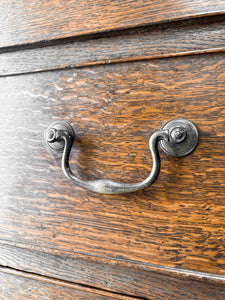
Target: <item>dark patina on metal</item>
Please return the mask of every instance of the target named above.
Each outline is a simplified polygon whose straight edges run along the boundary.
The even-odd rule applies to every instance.
[[[169,139],[170,140],[166,141],[165,140],[160,142],[160,146],[162,149],[167,155],[174,156],[178,157],[185,156],[191,153],[196,147],[197,146],[199,137],[197,128],[196,127],[193,123],[186,119],[182,118],[178,118],[178,119],[171,120],[166,123],[162,126],[161,130],[165,130],[169,132]]]
[[[45,131],[44,136],[45,141],[49,149],[56,155],[62,155],[62,169],[66,177],[72,180],[77,185],[85,189],[96,193],[107,194],[118,194],[122,193],[133,192],[147,187],[154,183],[158,176],[160,171],[160,158],[158,148],[158,143],[166,154],[174,156],[183,156],[192,152],[198,144],[198,133],[197,129],[193,123],[185,119],[179,119],[175,119],[165,123],[161,129],[152,134],[149,141],[149,145],[153,163],[151,172],[145,180],[137,183],[131,183],[119,182],[107,179],[93,180],[89,180],[85,181],[76,177],[71,170],[69,163],[69,158],[75,134],[71,125],[66,121],[60,121],[53,124]]]
[[[67,133],[73,140],[75,137],[75,133],[72,126],[71,126],[69,122],[64,120],[65,121],[59,121],[52,124],[48,127],[44,134],[44,139],[48,147],[54,154],[58,156],[59,155],[61,156],[65,147],[65,143],[64,139],[60,138],[63,132]]]

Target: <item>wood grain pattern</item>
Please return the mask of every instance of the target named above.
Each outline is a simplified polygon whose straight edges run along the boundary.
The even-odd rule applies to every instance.
[[[0,16],[1,24],[0,39],[0,47],[4,47],[37,42],[41,40],[45,40],[56,39],[98,32],[132,27],[161,22],[184,19],[208,15],[221,14],[225,12],[225,5],[223,0],[206,0],[186,1],[180,0],[164,1],[124,0],[118,0],[108,1],[102,0],[94,1],[90,0],[82,1],[74,1],[70,0],[62,1],[56,0],[44,1],[40,0],[24,1],[5,0],[1,2]]]
[[[6,266],[10,266],[19,270],[24,270],[30,273],[35,273],[57,278],[66,281],[74,282],[95,287],[101,289],[148,299],[196,299],[200,300],[213,299],[224,299],[225,295],[225,276],[190,271],[181,269],[169,268],[118,259],[108,259],[104,257],[96,256],[90,256],[72,252],[57,250],[24,244],[15,244],[7,242],[0,242],[0,264]]]
[[[23,300],[24,299],[39,299],[48,300],[53,299],[80,300],[97,300],[95,299],[104,300],[110,299],[131,300],[135,298],[126,296],[88,288],[66,282],[55,280],[32,274],[29,274],[5,268],[0,268],[0,295],[2,300],[8,299],[12,300],[17,299]]]
[[[174,58],[144,62],[112,65],[1,78],[1,125],[2,146],[0,155],[1,159],[1,188],[0,235],[2,239],[100,256],[181,268],[224,275],[224,211],[225,172],[224,163],[224,101],[225,89],[224,85],[225,63],[224,54]],[[158,181],[150,188],[136,193],[117,196],[103,195],[95,195],[73,185],[63,176],[60,165],[60,158],[54,158],[47,152],[42,142],[43,131],[54,121],[60,119],[68,119],[74,126],[77,137],[71,159],[72,170],[84,179],[108,178],[133,182],[146,177],[151,169],[151,159],[148,148],[148,137],[166,121],[176,117],[184,117],[194,122],[200,131],[200,144],[192,155],[182,158],[172,158],[162,154],[162,168]]]
[[[36,45],[35,48],[27,49],[21,48],[17,51],[6,52],[0,54],[0,76],[42,71],[94,65],[128,61],[134,61],[164,57],[212,52],[225,51],[224,43],[225,41],[225,27],[224,16],[217,17],[198,20],[200,19],[181,22],[177,22],[170,26],[166,25],[151,26],[133,30],[122,31],[109,36],[98,36],[65,40],[58,45],[54,45],[44,46],[44,44]]]

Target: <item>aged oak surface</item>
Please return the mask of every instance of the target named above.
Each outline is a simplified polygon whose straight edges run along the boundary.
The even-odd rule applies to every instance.
[[[1,98],[2,108],[1,112],[3,144],[1,151],[2,162],[1,167],[1,235],[3,239],[95,255],[118,258],[219,274],[224,274],[224,177],[225,173],[224,160],[224,74],[225,60],[223,54],[202,56],[184,57],[135,63],[119,64],[46,73],[1,78]],[[193,154],[183,158],[172,158],[162,154],[162,167],[159,178],[153,186],[137,193],[115,196],[97,195],[77,187],[63,176],[60,165],[60,158],[54,158],[47,152],[42,142],[43,131],[53,121],[61,119],[69,120],[74,126],[77,138],[75,143],[71,160],[72,168],[83,179],[108,178],[133,182],[146,177],[151,169],[151,159],[148,147],[148,137],[166,121],[177,117],[184,117],[196,123],[200,133],[200,142]]]
[[[28,47],[23,47],[15,51],[5,52],[1,54],[0,67],[0,76],[25,73],[85,66],[90,65],[115,63],[127,61],[134,61],[172,56],[209,53],[221,51],[225,51],[224,43],[225,27],[225,15],[220,16],[176,22],[172,25],[164,24],[149,26],[136,29],[119,31],[109,35],[104,34],[96,36],[81,37],[66,39],[63,43],[58,41],[51,42],[50,45],[32,45]]]
[[[18,0],[3,0],[1,4],[0,17],[1,22],[0,47],[4,47],[62,38],[86,34],[132,27],[161,22],[211,15],[221,14],[225,12],[225,3],[221,0],[200,0],[190,1],[176,0],[166,1],[122,0],[114,0],[110,1],[100,0],[95,1],[89,0],[74,1],[70,0],[63,1],[57,0],[51,0],[47,1],[39,0],[26,1]]]
[[[55,1],[16,1],[10,0],[1,2],[0,9],[0,116],[1,120],[0,175],[0,298],[5,299],[208,299],[225,299],[225,158],[224,154],[225,138],[225,49],[224,45],[225,11],[225,1],[132,1]],[[191,155],[181,158],[168,157],[160,150],[162,162],[160,175],[154,185],[142,191],[121,195],[102,195],[91,193],[73,185],[62,173],[60,157],[56,157],[49,153],[43,141],[44,130],[54,121],[67,120],[74,126],[76,136],[71,155],[71,166],[76,175],[84,180],[108,178],[119,181],[136,182],[145,178],[151,170],[151,157],[148,147],[149,136],[167,121],[178,117],[184,117],[195,123],[200,133],[199,145]]]
[[[88,255],[84,255],[79,253],[69,252],[36,246],[16,243],[16,245],[8,241],[0,243],[0,250],[1,252],[0,263],[5,266],[10,266],[18,270],[23,270],[27,272],[41,274],[47,276],[61,279],[107,290],[149,299],[187,299],[224,299],[225,295],[225,291],[224,286],[225,280],[224,276],[198,272],[189,271],[184,269],[172,268],[119,259],[108,259],[104,257]]]
[[[28,274],[8,269],[0,268],[0,287],[1,299],[8,299],[12,300],[17,299],[67,299],[75,300],[73,299],[88,300],[98,299],[101,300],[113,299],[128,300],[137,299],[139,298],[128,297],[126,296],[88,288],[66,282],[55,280],[32,274]]]

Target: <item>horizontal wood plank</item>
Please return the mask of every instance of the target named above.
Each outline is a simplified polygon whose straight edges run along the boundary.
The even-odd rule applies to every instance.
[[[127,294],[144,299],[195,299],[203,300],[210,299],[224,299],[225,295],[225,276],[221,276],[210,274],[190,271],[136,263],[131,261],[115,260],[111,260],[99,257],[90,256],[68,252],[26,245],[13,245],[8,242],[0,242],[0,265],[9,266],[21,270],[26,271],[30,273],[25,277],[32,277],[31,273],[36,273],[46,276],[54,277],[69,282],[73,282],[85,285],[89,285],[118,293]],[[85,289],[76,285],[74,293],[84,293]],[[118,299],[130,299],[123,296],[118,295]],[[91,296],[96,295],[96,291],[92,291]],[[11,291],[15,291],[16,286]],[[57,285],[54,290],[57,291]]]
[[[176,23],[169,27],[164,25],[147,27],[130,31],[123,31],[118,35],[113,35],[109,37],[95,37],[74,41],[70,39],[66,44],[62,43],[58,45],[39,47],[32,49],[25,49],[0,54],[0,76],[25,73],[68,68],[79,67],[87,65],[105,64],[128,61],[134,61],[174,56],[212,52],[225,51],[225,17],[219,17],[204,20],[200,22],[196,20]]]
[[[50,40],[105,31],[115,30],[139,26],[161,22],[165,22],[202,16],[220,14],[225,13],[225,5],[223,0],[210,0],[185,1],[181,0],[165,1],[124,0],[118,0],[108,1],[102,0],[94,1],[90,0],[82,1],[75,1],[69,0],[63,1],[55,0],[45,1],[41,0],[25,1],[20,0],[16,1],[12,0],[6,0],[1,2],[0,17],[0,47],[4,47],[32,43],[45,40]]]
[[[225,141],[224,124],[224,94],[225,54],[213,54],[131,63],[99,66],[53,72],[48,72],[1,78],[1,111],[0,190],[0,233],[1,239],[59,249],[84,253],[88,255],[120,259],[225,275],[224,240],[225,187],[224,148]],[[184,117],[196,123],[200,133],[200,142],[193,154],[182,158],[170,158],[161,152],[162,166],[159,178],[151,188],[131,194],[117,195],[97,195],[74,186],[62,173],[60,159],[50,155],[43,144],[43,132],[54,120],[65,119],[71,122],[75,129],[77,138],[74,144],[71,159],[71,167],[78,176],[84,179],[110,178],[120,181],[134,182],[146,178],[151,169],[151,159],[148,147],[149,136],[165,122],[176,117]]]
[[[74,284],[40,276],[26,273],[14,270],[8,268],[4,268],[0,267],[0,295],[1,299],[19,300],[41,299],[46,300],[53,299],[80,300],[97,300],[95,299],[104,300],[111,300],[115,299],[122,300],[126,300],[139,299],[135,298],[126,296],[90,288]]]

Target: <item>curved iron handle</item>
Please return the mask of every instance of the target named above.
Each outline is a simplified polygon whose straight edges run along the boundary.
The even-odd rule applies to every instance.
[[[56,154],[63,152],[62,157],[62,169],[66,177],[72,180],[77,185],[85,189],[96,193],[105,194],[117,194],[137,191],[138,190],[143,189],[151,185],[158,177],[160,170],[160,158],[158,148],[159,142],[161,147],[168,155],[177,156],[183,156],[188,154],[194,150],[198,142],[198,131],[194,124],[185,119],[175,119],[164,124],[162,128],[150,136],[149,145],[152,156],[153,163],[150,175],[143,181],[136,183],[125,183],[107,179],[93,180],[89,180],[85,181],[77,178],[71,170],[69,163],[69,157],[75,135],[72,127],[68,122],[63,121],[52,124],[45,132],[45,140],[49,148]]]

